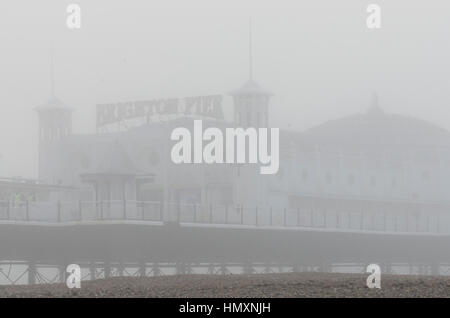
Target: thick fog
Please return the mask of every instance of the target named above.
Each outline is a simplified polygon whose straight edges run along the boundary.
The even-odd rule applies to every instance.
[[[77,0],[81,13],[81,28],[70,29],[67,24],[69,0],[1,0],[0,9],[0,207],[0,284],[16,282],[10,278],[20,271],[6,269],[26,265],[28,273],[19,283],[35,284],[39,265],[49,265],[60,274],[54,279],[63,283],[66,265],[77,264],[95,280],[99,268],[105,277],[124,274],[126,266],[137,269],[138,276],[159,275],[161,269],[174,273],[254,273],[256,268],[267,273],[274,268],[289,271],[364,271],[372,265],[381,266],[383,273],[448,275],[450,271],[448,247],[450,228],[450,2],[446,0],[339,0],[127,0]],[[381,28],[370,28],[367,24],[369,4],[376,4],[381,10]]]
[[[51,93],[50,74],[51,46],[54,52],[54,74],[56,95],[67,105],[74,108],[74,131],[78,133],[93,132],[95,128],[95,105],[104,102],[226,93],[241,86],[248,79],[248,20],[252,17],[253,27],[254,79],[275,94],[271,102],[271,125],[303,131],[331,119],[365,111],[373,90],[378,92],[381,106],[385,111],[419,117],[449,129],[450,76],[448,31],[450,27],[450,4],[446,0],[420,1],[413,0],[376,1],[382,8],[382,29],[369,30],[366,26],[368,1],[347,0],[281,1],[242,0],[220,1],[195,0],[109,1],[77,1],[82,10],[82,27],[78,30],[69,30],[66,25],[66,8],[70,1],[8,1],[0,2],[0,86],[0,147],[1,151],[0,172],[2,176],[37,177],[37,117],[33,108],[47,101]],[[231,99],[226,99],[224,105],[231,108]]]

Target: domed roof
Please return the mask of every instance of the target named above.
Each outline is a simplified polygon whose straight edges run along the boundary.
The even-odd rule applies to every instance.
[[[265,89],[260,86],[259,84],[252,80],[249,80],[240,88],[233,91],[229,93],[233,96],[252,95],[265,95],[269,96],[273,95],[272,93]]]
[[[72,109],[63,103],[60,99],[55,96],[52,96],[47,102],[36,107],[35,108],[36,111],[51,110],[58,110],[71,111]]]
[[[422,147],[426,148],[435,147],[450,147],[450,132],[444,129],[426,121],[412,117],[386,113],[377,105],[372,105],[366,113],[358,114],[330,121],[305,131],[303,135],[309,142],[320,146],[357,149],[369,147],[380,148],[413,148]]]

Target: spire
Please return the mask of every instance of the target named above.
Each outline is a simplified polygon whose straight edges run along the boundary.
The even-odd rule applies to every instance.
[[[36,107],[35,106],[35,110],[39,111],[52,110],[56,109],[59,110],[63,110],[72,111],[72,108],[66,106],[60,99],[56,97],[55,89],[54,68],[54,49],[53,40],[50,44],[50,53],[49,68],[50,90],[50,97],[47,102]]]
[[[253,81],[253,60],[252,35],[252,20],[250,16],[249,21],[249,80],[252,81]]]
[[[377,92],[373,92],[372,94],[371,101],[371,105],[369,105],[373,108],[378,108],[379,106],[379,102],[378,104],[379,99],[378,98],[378,94]]]
[[[54,46],[52,41],[50,48],[50,75],[51,93],[51,97],[54,98],[55,96],[54,70]]]
[[[240,88],[232,91],[229,93],[233,96],[242,95],[262,95],[271,96],[272,93],[264,89],[257,83],[253,79],[253,53],[252,20],[249,16],[249,27],[248,31],[249,49],[248,53],[249,63],[249,78],[247,82]]]
[[[378,116],[384,114],[384,112],[379,105],[379,100],[377,91],[376,93],[375,91],[372,95],[370,103],[370,106],[367,112],[368,114],[369,115],[374,116]]]

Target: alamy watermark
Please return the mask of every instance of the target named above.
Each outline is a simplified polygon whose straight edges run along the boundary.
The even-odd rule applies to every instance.
[[[69,4],[67,7],[66,12],[70,15],[68,15],[66,20],[66,24],[69,29],[80,29],[81,27],[81,7],[77,4]]]
[[[381,287],[381,270],[379,265],[375,264],[371,264],[367,266],[366,271],[367,273],[371,273],[367,278],[366,283],[367,287],[371,289],[376,288],[380,289]]]
[[[367,28],[372,29],[380,29],[381,27],[381,8],[379,5],[375,4],[370,4],[367,8],[366,12],[370,14],[367,18],[366,22]]]
[[[66,271],[69,275],[68,275],[66,280],[66,284],[69,289],[77,288],[77,289],[81,288],[81,269],[79,265],[75,264],[71,264],[67,266]]]
[[[171,153],[171,158],[173,162],[177,164],[186,163],[197,163],[216,164],[226,163],[231,164],[235,163],[240,164],[248,163],[253,164],[261,163],[260,174],[277,174],[279,167],[279,128],[270,128],[270,155],[268,142],[269,134],[269,128],[225,128],[225,137],[221,129],[213,127],[209,127],[203,131],[202,120],[194,120],[193,137],[190,131],[184,127],[179,127],[174,129],[171,134],[171,140],[178,141],[172,148]],[[204,141],[209,142],[203,147]]]

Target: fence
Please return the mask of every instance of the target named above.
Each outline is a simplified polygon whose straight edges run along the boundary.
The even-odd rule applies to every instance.
[[[389,232],[430,233],[450,234],[450,215],[446,213],[421,213],[394,210],[366,211],[362,210],[357,212],[343,208],[337,209],[323,209],[301,208],[296,209],[263,207],[253,207],[238,205],[184,204],[125,200],[127,201],[86,201],[49,203],[43,202],[24,202],[16,205],[6,201],[0,201],[0,220],[5,221],[38,222],[74,222],[108,220],[122,220],[167,222],[232,225],[243,225],[259,227],[300,227],[322,229],[355,230],[368,231]]]

